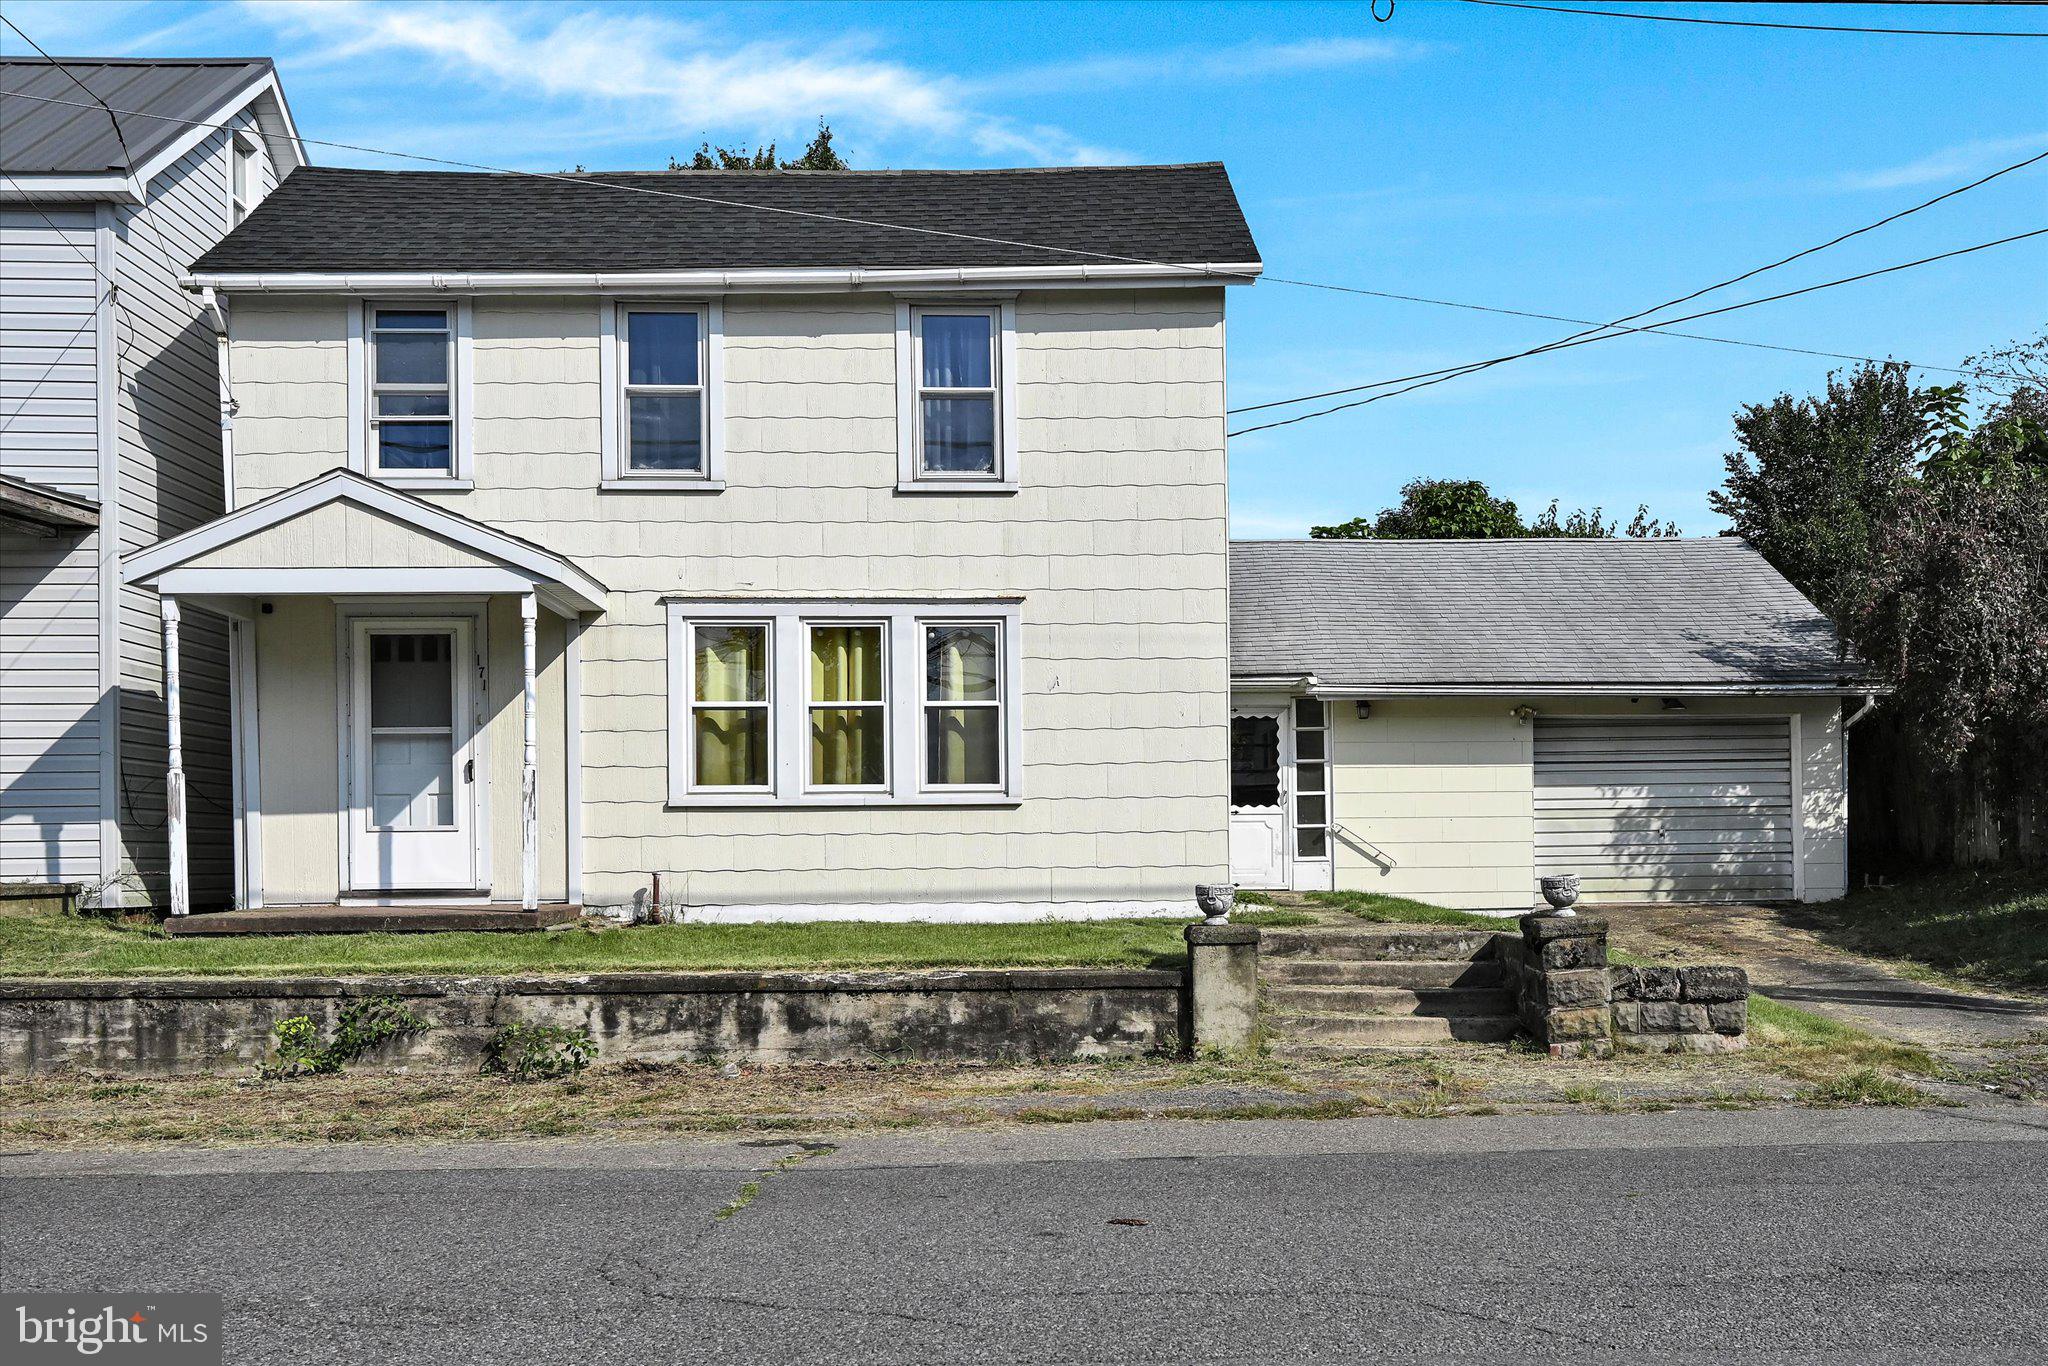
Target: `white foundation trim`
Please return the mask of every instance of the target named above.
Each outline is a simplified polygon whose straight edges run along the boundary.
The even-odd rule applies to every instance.
[[[685,907],[684,918],[687,923],[786,923],[839,920],[903,923],[1019,923],[1143,918],[1198,919],[1191,885],[1188,897],[1177,900],[1074,902],[941,902],[737,904],[715,904]]]

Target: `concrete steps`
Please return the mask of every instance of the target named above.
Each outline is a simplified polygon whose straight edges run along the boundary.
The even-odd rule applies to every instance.
[[[1262,988],[1268,1029],[1279,1052],[1327,1055],[1363,1050],[1503,1043],[1521,1030],[1515,1002],[1492,955],[1491,930],[1422,926],[1335,926],[1267,930],[1262,937]]]

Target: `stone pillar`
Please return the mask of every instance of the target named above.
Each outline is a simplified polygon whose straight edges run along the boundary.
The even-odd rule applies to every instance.
[[[1503,963],[1512,974],[1509,984],[1516,989],[1525,1028],[1553,1056],[1608,1056],[1612,1050],[1606,920],[1590,917],[1534,914],[1521,917],[1522,943],[1513,963]]]
[[[1191,924],[1184,931],[1189,948],[1189,1043],[1192,1049],[1243,1050],[1256,1041],[1258,1018],[1258,966],[1260,931],[1255,927],[1229,924]]]

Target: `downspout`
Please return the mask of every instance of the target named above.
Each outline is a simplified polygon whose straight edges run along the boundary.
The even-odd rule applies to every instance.
[[[1861,706],[1846,718],[1843,724],[1844,732],[1852,728],[1877,705],[1875,692],[1867,692],[1862,695],[1863,700]]]
[[[232,512],[236,506],[236,487],[234,473],[234,419],[238,406],[233,396],[226,308],[212,287],[201,290],[201,307],[212,323],[216,338],[219,415],[223,469],[223,487],[225,511]]]

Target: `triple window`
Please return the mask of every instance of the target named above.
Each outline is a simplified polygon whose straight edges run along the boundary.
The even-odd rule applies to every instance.
[[[445,476],[453,474],[454,433],[451,377],[454,369],[454,331],[448,307],[370,306],[367,335],[369,353],[371,457],[375,474]]]
[[[770,801],[844,803],[1004,800],[1016,795],[1015,612],[1005,605],[984,616],[938,608],[894,608],[868,616],[823,603],[756,612],[673,602],[671,612],[671,695],[683,701],[671,708],[671,801],[680,805]]]

